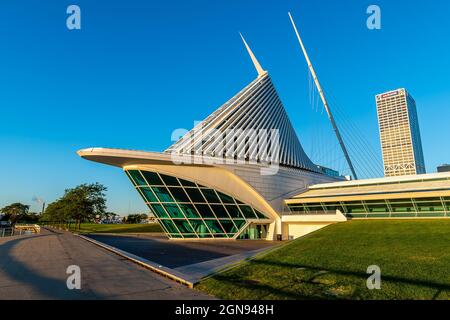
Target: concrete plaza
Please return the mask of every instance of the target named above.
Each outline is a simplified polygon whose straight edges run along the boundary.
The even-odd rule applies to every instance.
[[[0,238],[0,299],[165,299],[207,299],[211,297],[170,280],[148,270],[82,239],[68,232],[42,229],[41,234],[29,236]],[[81,290],[68,290],[66,283],[69,276],[66,271],[69,265],[78,265],[81,270]]]
[[[91,234],[88,237],[106,244],[160,264],[166,267],[174,269],[236,255],[267,249],[279,244],[278,242],[259,240],[204,240],[200,241],[196,240],[169,240],[164,234],[153,234],[148,234],[133,235]]]

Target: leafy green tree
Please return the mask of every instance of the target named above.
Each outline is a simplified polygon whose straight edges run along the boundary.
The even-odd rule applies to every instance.
[[[2,219],[3,220],[9,221],[13,224],[14,224],[19,220],[21,220],[27,216],[30,207],[29,205],[25,205],[21,203],[14,203],[12,204],[7,206],[1,209],[0,208],[0,212],[4,215]]]
[[[49,204],[43,214],[41,218],[41,221],[65,221],[70,219],[69,213],[68,213],[66,209],[65,201],[62,197],[54,202]]]
[[[78,231],[82,221],[92,221],[97,215],[102,216],[106,213],[106,199],[105,192],[107,188],[97,182],[93,184],[83,184],[71,189],[66,189],[63,197],[48,205],[48,206],[43,216],[42,220],[59,221],[75,220]]]

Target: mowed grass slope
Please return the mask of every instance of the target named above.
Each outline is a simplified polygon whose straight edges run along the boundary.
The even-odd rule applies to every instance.
[[[161,228],[158,223],[146,224],[104,224],[86,223],[82,223],[79,230],[71,229],[74,231],[82,233],[147,233],[164,232]],[[74,228],[76,226],[72,225],[70,226]]]
[[[200,283],[197,288],[220,298],[229,299],[450,299],[450,220],[376,220],[374,221],[352,221],[330,226],[292,242],[281,248],[224,273],[215,276]],[[369,265],[378,265],[381,269],[381,290],[367,290],[366,281],[369,276],[366,272]]]

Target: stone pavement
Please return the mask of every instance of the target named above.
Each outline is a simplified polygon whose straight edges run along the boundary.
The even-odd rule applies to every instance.
[[[211,299],[211,297],[170,280],[150,271],[67,232],[42,229],[41,234],[37,235],[5,238],[0,238],[0,299],[164,299]],[[66,282],[69,275],[65,272],[70,265],[78,265],[81,270],[81,290],[68,290]]]

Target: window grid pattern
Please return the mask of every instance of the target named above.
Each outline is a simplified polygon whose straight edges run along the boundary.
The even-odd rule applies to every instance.
[[[259,211],[237,199],[219,191],[187,180],[151,171],[137,170],[127,170],[125,172],[163,229],[170,238],[233,238],[247,225],[248,220],[257,221],[261,223],[270,223],[269,219]]]
[[[423,153],[415,101],[403,88],[395,91],[383,94],[377,95],[377,111],[379,124],[381,145],[384,165],[385,176],[394,176],[409,175],[425,173],[425,166],[423,158]]]
[[[358,218],[384,218],[407,217],[450,217],[450,197],[435,197],[433,198],[416,198],[400,199],[382,200],[360,201],[330,202],[311,203],[301,204],[288,204],[288,214],[299,214],[303,215],[314,214],[324,214],[339,211],[349,217]]]

